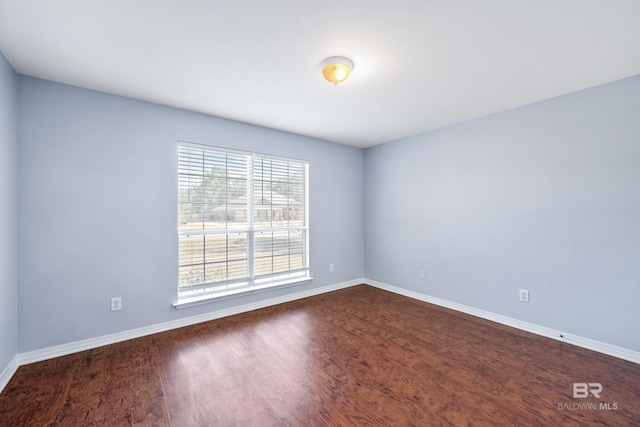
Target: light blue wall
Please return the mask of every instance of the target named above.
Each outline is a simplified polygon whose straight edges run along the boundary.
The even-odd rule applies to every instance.
[[[365,274],[367,278],[640,352],[640,160],[640,75],[627,79],[365,150]],[[531,291],[530,304],[517,301],[520,287]],[[424,281],[418,278],[420,268],[427,272]]]
[[[18,311],[17,266],[17,139],[17,97],[18,77],[1,52],[0,55],[0,374],[17,353]]]
[[[364,273],[363,177],[364,158],[362,150],[226,120],[31,78],[19,76],[19,162],[18,166],[19,208],[19,352],[25,352],[149,325],[363,277]],[[176,145],[178,140],[195,142],[308,160],[310,164],[310,248],[311,270],[315,280],[309,284],[176,311],[171,305],[176,299],[177,263],[177,233]],[[109,309],[110,297],[123,296],[123,311],[111,313]],[[329,274],[328,263],[335,263],[336,271]]]
[[[22,76],[18,77],[18,117],[19,309],[18,352],[25,352],[163,322],[321,286],[364,277],[638,351],[640,341],[640,199],[640,76],[365,150],[359,149]],[[177,139],[310,160],[311,196],[311,262],[314,283],[177,311],[170,305],[175,301],[177,268],[175,153]],[[1,87],[10,89],[0,100],[1,161],[3,166],[2,197],[15,198],[15,149],[16,145],[15,74],[4,61]],[[9,318],[8,341],[15,343],[15,307],[5,301],[15,301],[15,269],[10,262],[15,241],[1,241],[9,259],[0,271],[8,276],[8,299],[2,298],[2,322]],[[15,230],[16,210],[0,211],[0,229]],[[16,354],[1,336],[0,363]],[[110,313],[109,298],[123,296],[123,311]],[[531,304],[517,301],[519,288],[531,290]],[[328,263],[336,264],[336,273],[328,273]],[[426,271],[426,280],[417,278],[420,268]]]

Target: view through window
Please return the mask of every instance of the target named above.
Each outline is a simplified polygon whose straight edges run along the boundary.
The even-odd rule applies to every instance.
[[[309,279],[308,240],[308,162],[181,142],[178,146],[178,173],[179,299],[224,295]]]

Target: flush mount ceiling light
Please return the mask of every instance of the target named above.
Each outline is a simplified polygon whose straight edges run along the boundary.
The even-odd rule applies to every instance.
[[[323,76],[326,80],[335,85],[342,82],[347,79],[347,78],[354,67],[353,62],[347,58],[336,56],[335,57],[331,57],[324,60],[320,63],[320,68]]]

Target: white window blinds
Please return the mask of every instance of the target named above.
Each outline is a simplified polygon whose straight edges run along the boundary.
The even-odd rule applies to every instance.
[[[178,143],[178,173],[179,299],[241,292],[259,287],[266,287],[308,278],[308,166],[306,162],[227,150],[187,143]]]

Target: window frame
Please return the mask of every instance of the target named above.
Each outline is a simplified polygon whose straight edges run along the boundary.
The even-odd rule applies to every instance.
[[[282,287],[298,285],[311,281],[309,254],[309,161],[253,152],[230,149],[222,147],[182,141],[177,142],[177,168],[176,172],[178,191],[177,203],[178,217],[176,222],[178,238],[178,259],[177,302],[172,305],[178,309],[223,299],[232,298]],[[247,165],[245,178],[247,182],[246,196],[246,226],[229,228],[226,221],[225,228],[215,229],[206,229],[204,211],[202,214],[203,228],[196,230],[180,230],[181,186],[181,152],[183,148],[203,151],[203,166],[202,177],[205,177],[205,160],[207,152],[212,156],[229,155],[246,157]],[[246,269],[247,277],[198,284],[191,286],[187,290],[181,287],[180,276],[181,268],[188,266],[181,264],[182,251],[180,242],[194,236],[204,236],[202,242],[206,242],[206,236],[234,235],[246,234],[247,245],[246,252]],[[292,182],[288,172],[291,163],[302,170],[304,199],[302,224],[269,226],[258,226],[255,216],[256,209],[255,182],[256,159],[260,159],[264,171],[265,160],[271,163],[271,172],[273,177],[273,163],[285,163],[287,167],[287,187]],[[302,256],[302,267],[256,275],[256,235],[266,233],[287,233],[287,252],[290,263],[292,255],[291,249],[293,245],[291,238],[291,232],[302,232],[301,252],[296,254]],[[206,244],[203,243],[202,263],[189,264],[203,266],[203,275],[207,265]],[[225,252],[228,278],[229,249],[229,237]],[[273,216],[273,188],[271,188],[270,211]],[[272,187],[275,181],[262,179],[262,186],[267,181]],[[271,248],[272,254],[274,249],[274,234],[271,238]],[[229,180],[228,169],[225,169],[225,183]],[[272,255],[272,268],[276,256]],[[225,206],[229,206],[229,200],[225,200]],[[287,203],[292,200],[287,194]],[[262,257],[267,260],[270,256]]]

